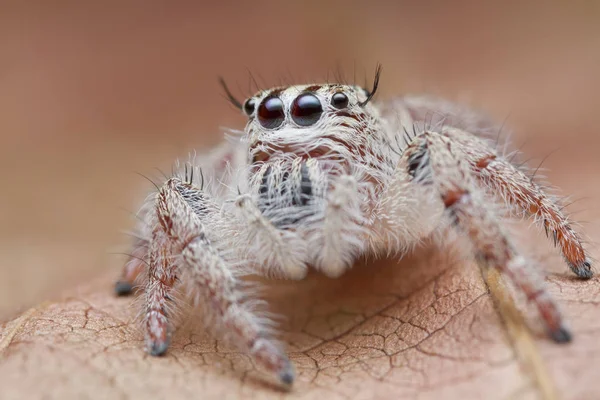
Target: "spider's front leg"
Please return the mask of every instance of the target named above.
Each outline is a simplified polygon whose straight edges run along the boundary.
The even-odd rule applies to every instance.
[[[131,294],[136,285],[140,282],[147,265],[153,234],[155,211],[155,204],[153,196],[147,200],[136,216],[139,221],[136,228],[132,234],[135,238],[129,258],[124,266],[120,278],[115,284],[115,293],[121,296]],[[193,163],[186,165],[186,176],[188,166],[190,173],[190,181],[193,180],[194,171],[204,179],[204,174],[215,177],[217,181],[229,183],[230,177],[230,166],[240,166],[244,161],[246,156],[245,151],[237,142],[224,141],[223,143],[212,149],[210,153],[202,156],[202,169],[195,167]]]
[[[413,177],[413,183],[428,188],[441,200],[447,216],[456,228],[467,235],[477,256],[489,266],[498,269],[509,277],[520,291],[535,304],[550,336],[557,342],[570,342],[571,335],[565,327],[557,306],[545,288],[542,281],[535,276],[529,261],[520,255],[503,230],[496,216],[486,203],[485,194],[474,182],[469,166],[463,159],[457,148],[461,144],[453,142],[451,138],[434,132],[424,132],[416,137],[406,150],[400,162],[400,167],[407,169]]]
[[[273,337],[263,317],[256,315],[241,289],[232,262],[222,255],[219,248],[211,242],[214,232],[205,230],[205,221],[212,218],[212,225],[221,223],[218,209],[199,188],[177,178],[170,178],[158,192],[155,208],[155,227],[151,245],[148,281],[145,290],[146,311],[144,323],[148,351],[155,356],[166,352],[168,344],[168,300],[177,276],[189,285],[199,302],[204,306],[207,324],[230,343],[248,354],[260,365],[278,376],[282,383],[291,384],[294,378],[293,367],[277,342]]]

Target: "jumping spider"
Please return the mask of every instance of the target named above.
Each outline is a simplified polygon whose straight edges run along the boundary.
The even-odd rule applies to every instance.
[[[230,344],[249,354],[255,363],[276,375],[282,383],[292,384],[295,370],[275,337],[268,319],[258,313],[241,276],[250,273],[264,276],[299,280],[305,277],[309,265],[330,277],[340,276],[362,255],[404,254],[428,236],[443,239],[449,232],[459,232],[474,254],[484,265],[502,271],[537,308],[549,336],[558,343],[572,340],[556,305],[540,280],[535,278],[532,264],[517,249],[501,225],[501,213],[492,204],[501,203],[516,215],[533,217],[553,239],[571,270],[580,278],[592,277],[591,264],[579,237],[558,205],[527,175],[496,150],[495,136],[498,128],[482,116],[446,101],[424,97],[402,97],[381,105],[371,101],[377,89],[381,70],[378,66],[372,91],[354,85],[326,84],[279,87],[259,92],[241,104],[222,83],[229,100],[247,116],[248,122],[239,139],[226,142],[204,158],[201,171],[193,165],[167,179],[141,210],[142,222],[133,251],[116,286],[117,294],[129,294],[138,275],[145,278],[142,319],[147,351],[156,356],[166,353],[171,333],[169,318],[173,295],[180,282],[186,284],[195,302],[205,307],[206,324]],[[212,184],[204,186],[204,175],[210,175]]]

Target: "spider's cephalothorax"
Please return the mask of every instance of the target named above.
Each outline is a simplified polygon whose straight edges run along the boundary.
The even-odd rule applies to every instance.
[[[368,200],[368,187],[381,188],[381,184],[390,173],[397,158],[389,144],[390,140],[383,128],[378,110],[368,102],[370,93],[361,87],[335,84],[293,86],[262,91],[244,102],[243,109],[248,118],[244,139],[248,144],[249,178],[251,193],[255,194],[260,211],[277,227],[298,230],[311,225],[306,223],[306,218],[322,215],[327,195],[334,188],[337,177],[345,175],[357,177],[357,183],[371,183],[359,189],[363,200]]]
[[[294,378],[293,366],[275,338],[265,315],[259,315],[240,276],[249,272],[269,277],[303,279],[310,265],[332,278],[341,275],[358,257],[405,253],[426,238],[442,239],[450,235],[468,243],[474,257],[484,265],[504,272],[538,309],[550,337],[559,343],[571,340],[556,305],[519,249],[502,227],[500,207],[489,206],[495,202],[507,204],[516,215],[534,217],[553,239],[573,272],[581,278],[592,277],[591,265],[580,238],[556,201],[547,195],[526,173],[497,152],[489,134],[497,129],[486,119],[469,110],[439,99],[406,96],[380,105],[371,102],[379,80],[379,69],[371,91],[352,85],[332,84],[290,86],[261,91],[241,104],[225,89],[230,100],[249,118],[240,140],[228,142],[212,151],[202,162],[202,172],[194,165],[186,166],[185,173],[170,177],[142,209],[142,219],[134,249],[116,289],[119,294],[129,293],[137,276],[145,278],[142,318],[148,352],[156,356],[166,352],[172,331],[169,322],[171,302],[180,284],[187,286],[195,302],[204,305],[207,325],[221,338],[249,354],[258,365],[276,374],[283,383],[290,384]]]

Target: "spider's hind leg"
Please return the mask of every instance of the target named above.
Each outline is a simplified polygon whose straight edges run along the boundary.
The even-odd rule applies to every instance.
[[[124,266],[120,277],[115,284],[114,288],[115,292],[118,296],[125,296],[132,293],[143,271],[145,271],[149,252],[150,241],[143,239],[137,237],[132,247],[132,251],[127,262]]]

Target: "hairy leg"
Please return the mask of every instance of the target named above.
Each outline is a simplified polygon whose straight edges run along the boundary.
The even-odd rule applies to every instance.
[[[547,234],[552,236],[555,245],[559,246],[562,254],[571,270],[581,278],[591,278],[593,274],[590,261],[583,246],[580,235],[573,229],[567,217],[561,210],[560,206],[544,192],[542,188],[523,172],[499,155],[481,139],[462,131],[450,129],[444,134],[453,141],[460,144],[460,148],[478,179],[511,205],[516,206],[525,216],[533,216],[537,222],[542,224]]]
[[[203,222],[204,218],[220,218],[216,209],[205,194],[188,182],[183,182],[177,178],[171,178],[159,191],[156,203],[157,229],[160,233],[153,237],[153,250],[155,240],[160,244],[164,239],[165,245],[158,245],[159,249],[171,248],[172,257],[159,252],[159,257],[151,257],[151,271],[161,270],[159,260],[165,264],[170,260],[176,260],[178,264],[178,274],[195,296],[195,300],[205,307],[206,326],[212,328],[221,335],[232,345],[249,354],[255,362],[278,376],[283,383],[291,383],[294,378],[293,367],[272,334],[264,317],[256,314],[241,287],[241,283],[237,277],[232,263],[222,256],[218,248],[212,244]],[[155,337],[154,328],[158,326],[157,332],[162,334],[162,325],[166,326],[166,313],[159,313],[163,300],[166,301],[168,293],[162,290],[162,286],[173,282],[163,274],[156,274],[156,279],[150,274],[151,281],[147,288],[147,306],[152,312],[158,310],[146,325],[147,335],[152,341]],[[156,345],[151,344],[149,348],[152,354],[161,354],[151,351],[155,347],[164,352],[166,347],[160,339]],[[149,301],[156,301],[157,307],[152,308]],[[158,302],[151,296],[157,293]],[[152,268],[155,264],[160,268]]]
[[[144,296],[145,313],[143,318],[146,346],[148,353],[156,357],[165,353],[170,343],[171,329],[169,322],[169,304],[177,277],[177,268],[173,261],[169,242],[164,232],[157,227],[152,236],[147,281]]]
[[[416,184],[427,186],[440,197],[450,219],[456,228],[466,234],[478,257],[490,267],[499,269],[512,280],[515,285],[538,309],[549,335],[557,342],[565,342],[570,340],[570,334],[565,327],[557,306],[547,292],[541,280],[536,279],[529,261],[519,254],[509,238],[504,232],[497,218],[486,204],[483,193],[474,182],[469,166],[462,160],[460,151],[455,149],[461,146],[449,138],[435,132],[425,132],[416,137],[405,151],[400,166],[409,170]]]
[[[132,292],[138,279],[146,269],[147,259],[148,258],[150,242],[144,239],[136,238],[132,247],[132,251],[126,264],[124,265],[121,276],[115,284],[115,293],[120,296],[127,295]]]
[[[244,163],[246,154],[244,149],[240,147],[239,143],[230,141],[224,141],[208,153],[197,158],[195,154],[190,156],[190,161],[184,165],[184,172],[180,172],[183,180],[193,184],[194,177],[201,180],[200,185],[204,186],[204,174],[211,176],[217,181],[225,184],[212,188],[216,191],[222,192],[232,178],[231,170]],[[149,197],[137,215],[139,222],[134,233],[135,238],[130,255],[122,270],[121,277],[116,281],[114,289],[116,294],[120,296],[131,294],[136,284],[149,264],[150,246],[150,238],[153,234],[152,227],[155,223],[154,219],[154,197]],[[202,170],[198,167],[198,162],[207,167]],[[179,162],[176,167],[179,168]]]
[[[424,96],[410,96],[395,100],[388,114],[401,112],[403,117],[394,127],[397,131],[407,130],[412,133],[414,125],[438,131],[461,146],[455,150],[466,158],[477,180],[491,189],[490,193],[498,196],[520,215],[533,217],[545,230],[548,235],[560,249],[565,260],[572,271],[581,278],[590,278],[593,274],[590,260],[583,246],[581,238],[563,212],[561,206],[525,173],[495,151],[489,140],[497,136],[499,128],[494,126],[492,119],[467,107],[441,99]]]

